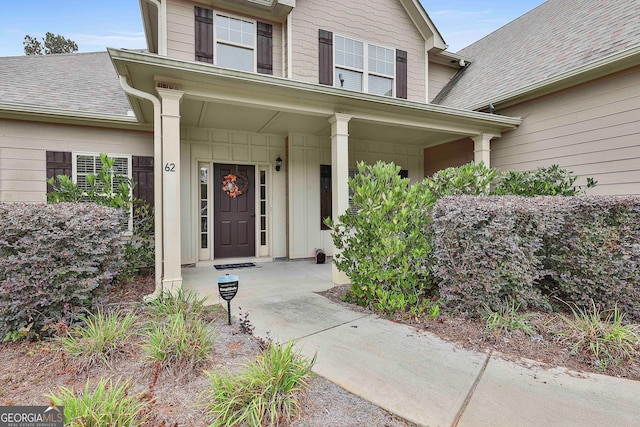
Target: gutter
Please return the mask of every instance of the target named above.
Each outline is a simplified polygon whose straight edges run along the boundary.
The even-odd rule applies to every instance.
[[[133,88],[128,84],[126,76],[120,75],[119,78],[121,86],[128,94],[152,102],[154,109],[154,232],[155,254],[155,289],[153,293],[145,297],[145,301],[153,300],[159,297],[162,292],[163,260],[163,215],[162,208],[163,204],[162,195],[162,139],[161,116],[161,104],[158,98],[146,92]]]
[[[79,111],[23,104],[6,103],[0,102],[0,115],[7,116],[20,116],[20,115],[37,117],[41,122],[44,118],[56,119],[56,122],[60,122],[60,117],[68,118],[70,122],[82,122],[109,127],[123,127],[140,128],[140,124],[136,117],[116,114],[102,113],[96,113],[84,111]]]

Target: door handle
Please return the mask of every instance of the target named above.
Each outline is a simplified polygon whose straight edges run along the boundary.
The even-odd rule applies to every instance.
[[[251,209],[250,210],[250,217],[255,217],[255,209],[253,208]]]

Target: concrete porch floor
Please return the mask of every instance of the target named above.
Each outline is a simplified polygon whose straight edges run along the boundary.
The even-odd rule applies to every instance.
[[[255,328],[254,334],[263,337],[267,335],[280,342],[294,339],[303,354],[310,357],[317,353],[315,372],[355,394],[401,417],[420,425],[439,426],[599,426],[604,425],[627,426],[637,425],[640,418],[640,382],[595,374],[571,372],[564,368],[549,368],[532,361],[510,362],[484,353],[468,351],[408,326],[351,310],[314,293],[331,288],[331,263],[315,264],[313,260],[257,262],[257,267],[226,270],[217,270],[212,266],[183,269],[183,288],[197,291],[212,303],[227,304],[218,295],[217,278],[228,273],[239,277],[239,292],[232,302],[232,314],[236,323],[240,306]]]

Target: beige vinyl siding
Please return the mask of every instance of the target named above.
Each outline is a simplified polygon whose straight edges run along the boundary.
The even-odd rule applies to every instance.
[[[211,7],[214,12],[228,13],[232,16],[244,17],[249,19],[262,21],[270,23],[273,27],[273,76],[282,76],[283,51],[282,40],[282,25],[280,24],[253,17],[232,12],[228,12],[209,6],[193,2],[177,0],[169,0],[167,4],[167,53],[169,57],[189,61],[195,61],[195,29],[194,6],[207,7]]]
[[[491,165],[502,169],[527,170],[542,166],[557,164],[572,171],[581,177],[578,184],[584,184],[586,177],[592,177],[598,181],[598,186],[590,190],[589,194],[640,195],[640,66],[636,68],[499,111],[500,115],[523,116],[523,124],[515,130],[505,133],[503,137],[492,142]]]
[[[429,61],[428,98],[429,103],[435,97],[457,72],[457,69],[449,67]]]
[[[318,45],[319,29],[331,31],[335,34],[390,48],[406,50],[408,54],[408,99],[417,102],[426,102],[425,42],[398,0],[358,0],[347,2],[334,0],[314,1],[299,1],[292,12],[292,42],[293,46],[291,64],[293,68],[293,79],[318,84],[319,82]]]
[[[151,133],[131,131],[39,123],[0,119],[0,189],[0,202],[46,202],[46,151],[88,152],[93,153],[107,152],[121,154],[153,156],[153,139]]]

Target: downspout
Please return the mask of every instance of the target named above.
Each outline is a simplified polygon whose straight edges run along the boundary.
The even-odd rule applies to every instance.
[[[158,13],[158,54],[162,56],[167,56],[167,44],[165,27],[166,25],[166,2],[162,2],[158,0],[146,0],[156,5]]]
[[[145,297],[145,300],[152,300],[158,297],[162,292],[163,260],[163,215],[162,208],[163,204],[162,197],[162,145],[161,104],[158,98],[146,92],[133,88],[128,84],[126,76],[120,75],[120,83],[125,92],[139,98],[145,99],[153,103],[154,111],[154,226],[155,234],[154,238],[155,242],[155,289],[153,293]]]

